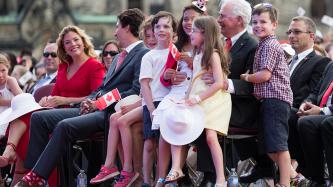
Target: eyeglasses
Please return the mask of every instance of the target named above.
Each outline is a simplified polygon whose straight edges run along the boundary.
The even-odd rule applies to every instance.
[[[56,58],[57,57],[57,53],[53,52],[44,52],[43,55],[46,59],[47,58],[51,55],[52,58]]]
[[[255,9],[256,9],[260,7],[268,8],[272,8],[272,4],[268,3],[261,3],[256,5],[252,8]]]
[[[312,33],[309,31],[303,31],[299,30],[295,29],[297,30],[289,30],[285,33],[288,35],[290,35],[292,32],[294,35],[298,35],[302,33]]]
[[[120,52],[114,51],[103,51],[103,56],[106,57],[109,55],[113,57],[114,56],[118,54]]]

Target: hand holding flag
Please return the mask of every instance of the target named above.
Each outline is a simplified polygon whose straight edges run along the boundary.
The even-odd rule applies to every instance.
[[[117,88],[115,89],[114,89],[97,99],[95,102],[96,107],[100,110],[102,110],[109,106],[113,103],[120,100],[121,98],[121,96]]]

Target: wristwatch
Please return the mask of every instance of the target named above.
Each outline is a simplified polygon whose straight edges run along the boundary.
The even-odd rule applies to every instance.
[[[320,108],[320,115],[325,115],[324,110],[324,108]]]

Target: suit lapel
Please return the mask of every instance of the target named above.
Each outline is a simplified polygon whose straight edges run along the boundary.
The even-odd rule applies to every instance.
[[[300,68],[301,70],[301,68],[305,63],[309,62],[309,58],[310,60],[315,54],[315,52],[313,51],[304,58],[303,58],[301,62],[299,62],[297,66],[296,66],[294,71],[293,72],[291,76],[291,80],[292,79],[297,75],[297,72]]]
[[[240,37],[232,47],[230,50],[230,52],[232,55],[232,56],[236,55],[239,50],[241,50],[241,49],[245,44],[247,42],[248,38],[249,37],[247,32],[244,33],[244,34],[240,36]]]

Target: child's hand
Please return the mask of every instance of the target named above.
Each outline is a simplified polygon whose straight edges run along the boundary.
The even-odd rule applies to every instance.
[[[248,78],[249,74],[247,73],[243,74],[241,74],[240,77],[240,79],[248,82]]]
[[[193,60],[191,56],[190,57],[188,52],[182,52],[180,56],[180,60],[185,61],[190,69],[193,69]]]
[[[121,111],[122,116],[123,115],[127,113],[135,108],[135,105],[133,104],[128,104],[130,105],[125,105],[120,107]]]

